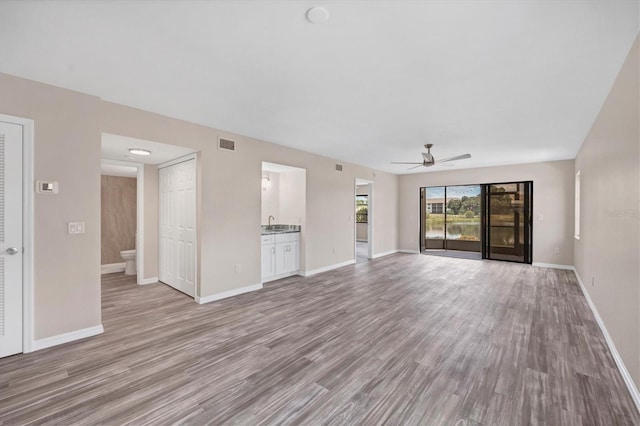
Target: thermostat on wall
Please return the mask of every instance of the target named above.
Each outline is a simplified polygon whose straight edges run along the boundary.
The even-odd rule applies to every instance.
[[[45,181],[40,180],[36,181],[36,192],[39,193],[44,193],[57,194],[58,192],[58,182],[56,181]]]

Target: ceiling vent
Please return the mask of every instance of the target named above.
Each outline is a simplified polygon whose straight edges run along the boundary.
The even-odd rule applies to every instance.
[[[227,150],[231,151],[235,151],[235,141],[234,141],[220,137],[218,139],[218,145],[219,149]]]
[[[343,165],[341,164],[336,164],[335,166],[335,170],[339,172],[342,172],[343,170]]]

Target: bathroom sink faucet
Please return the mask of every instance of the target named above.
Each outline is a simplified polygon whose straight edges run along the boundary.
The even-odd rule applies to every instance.
[[[275,217],[271,215],[268,218],[268,226],[271,226],[271,221],[272,219],[275,220]]]

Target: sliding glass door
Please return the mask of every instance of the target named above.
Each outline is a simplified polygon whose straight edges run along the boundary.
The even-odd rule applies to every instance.
[[[447,255],[448,251],[457,251],[450,255],[528,263],[532,261],[532,181],[519,182],[429,187],[423,187],[420,191],[420,251],[427,254]]]
[[[483,189],[484,201],[483,228],[483,258],[497,260],[502,260],[525,263],[531,263],[532,257],[532,182],[517,182],[485,185]]]

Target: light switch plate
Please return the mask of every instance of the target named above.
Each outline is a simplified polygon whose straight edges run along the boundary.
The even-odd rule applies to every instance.
[[[57,181],[51,181],[37,180],[36,183],[36,192],[38,193],[49,194],[57,194],[59,190],[59,186]]]

